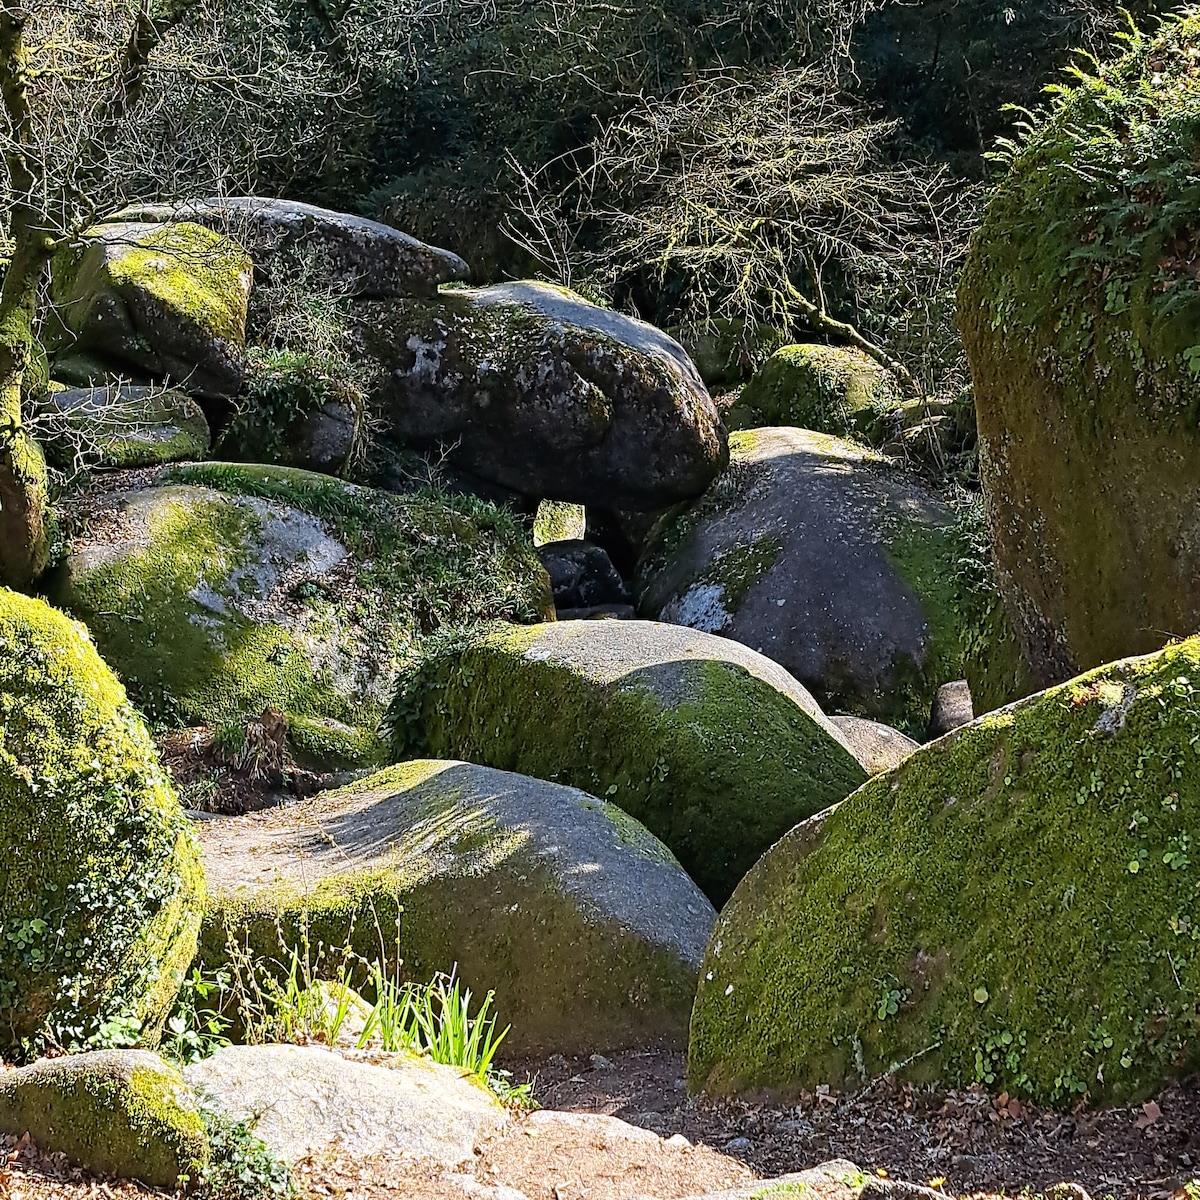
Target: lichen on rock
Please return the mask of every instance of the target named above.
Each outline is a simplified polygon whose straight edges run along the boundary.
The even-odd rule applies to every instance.
[[[215,463],[176,468],[133,490],[108,492],[89,512],[73,545],[58,595],[64,605],[88,622],[105,656],[120,670],[144,711],[156,722],[191,724],[252,719],[271,706],[291,716],[333,719],[370,735],[386,701],[399,659],[412,638],[464,615],[537,620],[549,604],[547,578],[524,532],[509,515],[480,501],[393,496],[299,470]]]

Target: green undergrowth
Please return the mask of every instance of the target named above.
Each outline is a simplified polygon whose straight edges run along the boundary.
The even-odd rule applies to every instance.
[[[556,661],[538,647],[539,628],[488,627],[448,631],[419,643],[403,665],[384,725],[395,757],[458,758],[571,785],[613,802],[641,822],[669,847],[699,886],[719,906],[760,853],[796,821],[840,799],[863,780],[861,769],[850,754],[789,698],[736,663],[698,657],[638,669],[636,640],[629,646],[630,666],[610,681],[590,674],[582,643],[573,662]]]
[[[973,1083],[1065,1107],[1085,1096],[1112,1102],[1142,1097],[1199,1065],[1195,998],[1200,982],[1200,930],[1194,914],[1200,893],[1200,850],[1194,840],[1200,813],[1200,640],[1194,639],[1157,654],[1108,666],[989,716],[916,753],[897,769],[872,780],[821,821],[799,826],[770,851],[743,882],[719,919],[706,959],[692,1022],[690,1085],[720,1093],[760,1088],[791,1095],[820,1083],[852,1087],[895,1068],[900,1077],[955,1087]]]

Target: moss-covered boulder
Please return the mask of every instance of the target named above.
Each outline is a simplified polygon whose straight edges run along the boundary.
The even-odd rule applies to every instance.
[[[763,426],[791,426],[839,435],[859,435],[876,441],[885,416],[898,407],[903,393],[894,374],[858,349],[818,344],[796,344],[777,349],[746,384],[736,402],[724,415],[730,429],[747,429]]]
[[[169,1192],[197,1180],[207,1162],[209,1148],[204,1126],[190,1091],[178,1069],[150,1052],[135,1050],[105,1050],[40,1061],[20,1069],[0,1072],[0,1132],[21,1136],[27,1132],[42,1153],[62,1153],[71,1164],[100,1175],[135,1180]]]
[[[195,952],[202,880],[189,829],[143,725],[81,626],[38,600],[0,590],[0,890],[0,1055],[12,1059],[48,1036],[62,1046],[127,1039],[154,1043],[177,990],[176,973],[184,971]]]
[[[237,242],[188,221],[161,225],[116,222],[92,227],[78,245],[61,252],[54,261],[52,290],[57,318],[61,322],[56,349],[63,354],[91,354],[173,382],[191,394],[220,398],[236,396],[242,380],[248,298],[252,276],[251,259]]]
[[[670,331],[685,347],[707,386],[733,385],[748,379],[777,351],[788,344],[789,339],[781,329],[764,322],[735,318],[714,318],[695,329],[677,329]]]
[[[550,500],[543,500],[538,504],[533,527],[533,538],[535,546],[561,541],[585,539],[587,527],[585,506]]]
[[[349,945],[370,962],[400,952],[408,976],[422,981],[453,968],[479,997],[494,989],[501,1022],[512,1025],[508,1045],[570,1052],[634,1046],[659,1038],[683,1044],[702,952],[716,914],[665,846],[617,807],[572,788],[459,762],[418,761],[396,766],[336,792],[262,814],[205,822],[200,830],[214,901],[202,936],[205,966],[225,964],[231,939],[260,964],[286,972],[290,949],[306,942],[331,950]]]
[[[80,388],[49,387],[36,401],[38,427],[51,462],[61,468],[70,468],[79,462],[106,468],[133,468],[207,458],[211,442],[209,425],[198,403],[180,390],[112,383],[101,386]]]
[[[1200,638],[1156,654],[1115,663],[975,721],[912,754],[897,770],[872,780],[830,813],[800,825],[770,850],[740,885],[714,929],[693,1015],[689,1067],[691,1085],[718,1093],[761,1088],[792,1094],[820,1082],[853,1087],[901,1062],[900,1077],[956,1085],[974,1083],[1065,1106],[1085,1094],[1112,1101],[1142,1096],[1200,1065],[1195,999],[1200,989],[1200,939],[1196,925],[1200,859],[1193,844],[1200,813]]]
[[[267,463],[333,474],[340,473],[363,446],[365,397],[358,384],[326,360],[306,352],[273,351],[256,348],[249,351],[245,381],[216,451],[224,458],[251,463]]]
[[[378,413],[391,435],[419,447],[445,446],[451,465],[525,496],[648,511],[700,495],[726,462],[726,435],[715,405],[683,348],[657,328],[628,316],[593,305],[571,291],[544,283],[519,282],[478,289],[444,289],[435,300],[397,300],[356,306],[361,336],[383,371]]]
[[[808,693],[777,664],[735,642],[676,626],[630,621],[567,621],[524,628],[500,626],[428,640],[405,668],[388,714],[394,754],[457,757],[572,785],[613,801],[666,843],[713,902],[721,904],[763,850],[795,822],[845,797],[866,774]]]
[[[205,724],[256,718],[269,706],[290,716],[325,718],[362,730],[373,730],[391,689],[397,662],[413,637],[468,614],[483,618],[538,620],[550,602],[546,576],[524,531],[504,511],[472,499],[403,498],[291,469],[207,464],[176,468],[157,476],[154,485],[81,497],[79,508],[83,531],[74,539],[57,595],[63,605],[88,623],[105,657],[120,673],[143,710],[158,723]]]
[[[1191,9],[1164,22],[1152,36],[1133,37],[1122,56],[1062,89],[1013,150],[1009,173],[994,193],[972,242],[959,289],[960,322],[974,378],[982,467],[1002,594],[1036,684],[1041,687],[1122,655],[1149,651],[1200,626],[1200,543],[1196,516],[1200,499],[1200,358],[1195,155],[1200,119],[1195,102],[1194,63],[1200,48],[1200,15]]]
[[[693,509],[659,528],[645,555],[640,573],[639,608],[644,615],[734,638],[776,660],[809,689],[824,708],[878,720],[919,738],[923,733],[936,687],[961,676],[961,624],[955,599],[955,576],[961,552],[952,511],[927,487],[899,468],[855,443],[799,429],[771,428],[732,434],[730,470]]]

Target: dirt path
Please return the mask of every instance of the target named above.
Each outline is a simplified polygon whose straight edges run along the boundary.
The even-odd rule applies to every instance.
[[[856,1097],[815,1094],[792,1106],[694,1100],[683,1087],[683,1055],[665,1051],[642,1051],[613,1056],[512,1064],[519,1078],[534,1073],[543,1113],[514,1119],[507,1131],[480,1149],[474,1162],[455,1172],[400,1161],[327,1159],[299,1164],[296,1175],[310,1200],[514,1200],[511,1187],[529,1200],[627,1200],[635,1195],[671,1200],[796,1171],[833,1159],[848,1159],[866,1172],[933,1186],[955,1197],[1048,1193],[1070,1200],[1100,1197],[1193,1200],[1198,1192],[1184,1187],[1200,1174],[1200,1079],[1191,1080],[1143,1105],[1065,1115],[974,1092],[938,1095],[904,1086],[884,1084]],[[70,1170],[61,1159],[40,1157],[33,1148],[0,1139],[0,1200],[144,1200],[154,1194],[127,1183],[104,1183]],[[564,1113],[615,1116],[622,1122],[579,1122]],[[847,1200],[847,1189],[835,1190],[809,1200]]]

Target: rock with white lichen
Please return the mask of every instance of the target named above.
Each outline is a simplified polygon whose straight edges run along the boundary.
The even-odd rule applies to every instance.
[[[551,603],[548,580],[525,534],[511,517],[480,501],[400,497],[295,469],[213,463],[176,467],[123,491],[119,486],[81,499],[81,520],[55,594],[64,607],[87,622],[107,660],[120,672],[143,711],[160,722],[219,724],[254,719],[271,706],[313,733],[318,719],[358,729],[369,744],[405,648],[416,634],[473,611],[479,618],[539,619]]]
[[[733,638],[774,659],[799,680],[825,708],[881,721],[917,738],[923,735],[936,687],[961,676],[962,624],[955,592],[957,565],[963,554],[952,510],[920,480],[858,444],[802,429],[767,428],[731,434],[731,467],[693,508],[660,528],[642,558],[638,606],[643,615]]]
[[[571,291],[544,283],[518,282],[477,289],[443,289],[435,300],[397,300],[356,306],[362,337],[387,374],[378,410],[391,436],[422,447],[445,446],[452,465],[527,496],[623,509],[651,510],[700,495],[727,461],[726,436],[716,406],[683,348],[660,330],[634,318],[593,305]]]

